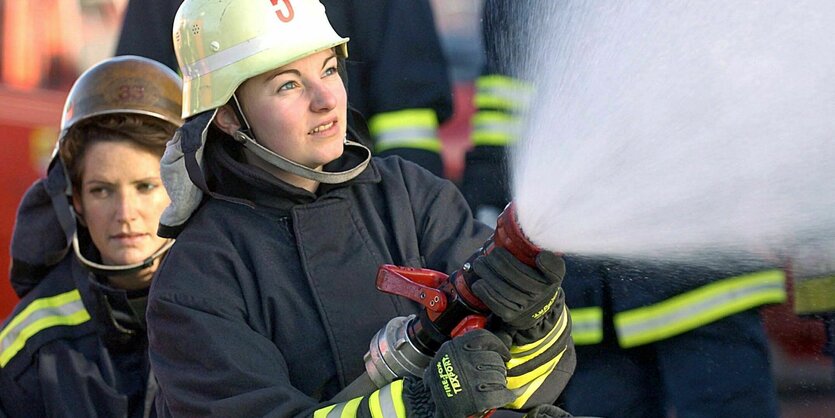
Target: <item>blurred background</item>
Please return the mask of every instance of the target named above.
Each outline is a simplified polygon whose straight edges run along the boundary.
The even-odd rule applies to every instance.
[[[89,66],[113,54],[128,0],[0,0],[0,140],[4,146],[0,158],[0,174],[3,180],[0,201],[0,271],[9,271],[9,246],[17,205],[27,187],[44,172],[57,137],[63,102],[75,78]],[[824,337],[823,325],[815,319],[794,316],[790,300],[786,304],[765,309],[763,316],[772,345],[773,367],[781,397],[783,417],[835,417],[835,389],[832,359],[821,354]],[[478,76],[482,63],[480,28],[481,1],[477,0],[432,0],[437,26],[448,61],[454,92],[454,116],[441,126],[440,135],[444,144],[443,155],[445,173],[452,181],[460,181],[464,155],[470,144],[470,117],[472,113],[473,80]],[[4,277],[0,282],[0,317],[6,317],[18,300]]]

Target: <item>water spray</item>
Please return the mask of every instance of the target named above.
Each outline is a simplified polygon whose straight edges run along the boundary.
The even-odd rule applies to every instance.
[[[536,3],[549,10],[530,10],[530,19],[543,28],[523,58],[517,53],[518,72],[529,76],[538,94],[529,110],[520,143],[511,151],[512,193],[523,230],[541,247],[579,254],[634,258],[685,259],[708,253],[722,253],[732,257],[785,257],[812,242],[822,250],[835,248],[835,79],[835,50],[831,45],[835,30],[830,23],[835,17],[835,3],[822,0],[788,2],[648,1],[581,1]]]

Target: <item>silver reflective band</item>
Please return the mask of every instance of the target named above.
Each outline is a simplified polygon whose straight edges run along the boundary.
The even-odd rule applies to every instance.
[[[235,45],[187,65],[183,70],[185,78],[189,79],[199,77],[235,63],[248,57],[268,49],[276,46],[274,35],[270,34],[256,37]]]
[[[437,130],[433,127],[407,127],[409,126],[392,129],[381,130],[377,135],[378,144],[385,146],[389,146],[408,142],[417,139],[433,139],[437,140]]]
[[[520,123],[508,121],[484,121],[484,122],[475,122],[475,129],[482,131],[486,131],[504,134],[508,136],[515,136],[521,132],[522,127]]]
[[[0,340],[0,352],[5,351],[18,337],[23,329],[40,320],[50,317],[64,317],[69,316],[78,311],[86,309],[80,299],[73,299],[67,303],[57,306],[47,306],[33,311],[27,315],[23,313],[25,317],[4,335],[2,340]]]
[[[690,291],[695,297],[686,299],[682,302],[673,303],[669,300],[658,305],[615,314],[615,327],[622,347],[630,347],[668,337],[707,323],[731,313],[739,312],[767,302],[779,302],[785,299],[783,272],[776,270],[737,277],[736,280],[727,279],[727,283],[722,281],[706,286],[700,290]],[[720,291],[707,294],[703,289]]]
[[[6,328],[0,331],[0,367],[4,367],[19,351],[23,349],[27,341],[41,331],[56,326],[69,326],[81,324],[89,320],[90,316],[82,302],[79,291],[76,289],[57,295],[34,300],[6,324]]]
[[[383,417],[398,417],[397,411],[395,407],[391,387],[391,385],[386,385],[378,391],[379,395],[379,403],[381,412]]]
[[[532,94],[530,91],[514,86],[505,85],[501,86],[492,85],[490,86],[480,87],[477,94],[485,96],[485,98],[502,101],[509,104],[514,108],[522,108],[528,105],[532,98]]]

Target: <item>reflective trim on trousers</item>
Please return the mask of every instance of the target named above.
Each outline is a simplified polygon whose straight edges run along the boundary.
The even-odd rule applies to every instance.
[[[785,302],[786,298],[785,285],[785,272],[775,269],[723,279],[653,305],[616,313],[614,317],[614,322],[620,345],[625,348],[637,346],[671,337],[723,318],[764,304]]]
[[[474,104],[477,109],[499,109],[507,111],[518,112],[524,113],[529,104],[533,94],[533,88],[531,84],[514,78],[501,75],[487,75],[477,78],[475,84],[476,90],[473,101]]]
[[[569,310],[572,321],[572,337],[575,345],[588,345],[601,343],[603,339],[603,311],[601,307],[586,307],[584,308],[573,308]]]
[[[511,144],[516,141],[520,134],[521,130],[521,126],[519,117],[504,112],[491,110],[480,110],[472,117],[472,125],[473,129],[472,138],[473,144],[477,146],[483,145],[494,146],[506,146]]]

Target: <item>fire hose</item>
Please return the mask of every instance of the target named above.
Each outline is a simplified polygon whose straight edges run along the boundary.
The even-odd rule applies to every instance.
[[[440,346],[449,339],[473,329],[485,327],[490,312],[486,305],[471,292],[470,287],[478,278],[472,270],[472,264],[468,261],[451,275],[428,269],[401,267],[387,264],[380,267],[376,279],[376,287],[384,292],[405,297],[422,305],[424,309],[415,315],[393,318],[372,338],[369,350],[364,357],[366,372],[340,392],[334,399],[339,402],[361,396],[382,387],[396,379],[408,376],[420,376]],[[526,238],[519,225],[513,202],[499,215],[493,235],[474,255],[471,259],[490,252],[496,247],[504,248],[520,261],[532,267],[536,266],[536,257],[542,250]]]

